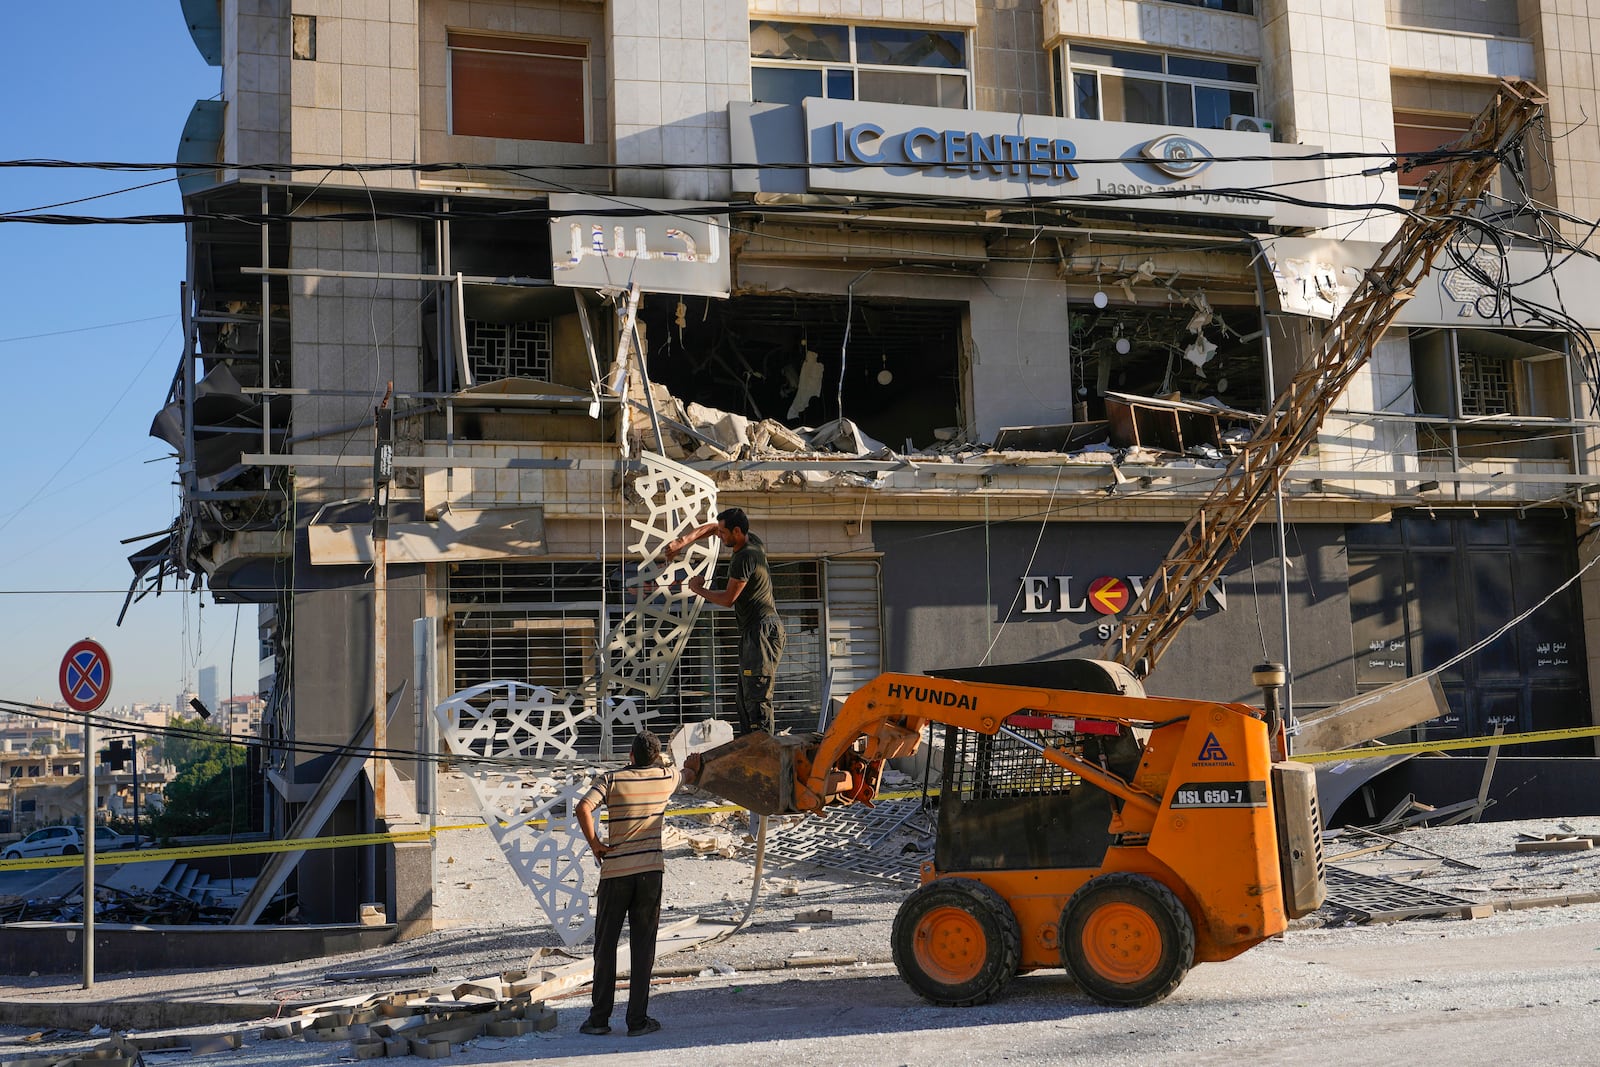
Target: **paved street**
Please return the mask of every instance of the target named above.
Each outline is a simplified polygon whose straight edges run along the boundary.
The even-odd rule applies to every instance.
[[[1089,1002],[1058,972],[1023,976],[994,1004],[968,1009],[935,1008],[914,997],[887,965],[812,972],[773,972],[670,981],[657,987],[651,1009],[665,1029],[646,1039],[580,1036],[586,995],[555,1002],[560,1023],[554,1032],[512,1039],[480,1038],[451,1055],[459,1065],[581,1061],[651,1064],[692,1061],[698,1067],[869,1062],[920,1065],[1016,1063],[1166,1067],[1252,1063],[1279,1065],[1497,1064],[1524,1061],[1559,1067],[1594,1064],[1592,1024],[1600,993],[1600,905],[1506,913],[1473,922],[1454,920],[1301,931],[1226,963],[1199,966],[1169,1000],[1144,1009],[1114,1011]],[[349,1053],[347,1043],[264,1042],[204,1059],[212,1067],[304,1067],[337,1062]]]

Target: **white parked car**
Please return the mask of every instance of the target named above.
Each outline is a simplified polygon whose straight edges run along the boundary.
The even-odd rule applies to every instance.
[[[0,854],[0,859],[14,859],[61,855],[80,855],[83,851],[84,837],[82,828],[70,826],[51,826],[36,830],[21,840],[6,846]],[[134,847],[134,839],[98,825],[95,829],[95,845],[96,853]]]

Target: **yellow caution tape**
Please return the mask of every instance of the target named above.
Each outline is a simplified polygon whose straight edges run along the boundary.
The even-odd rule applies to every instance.
[[[1600,736],[1600,727],[1585,727],[1514,734],[1493,735],[1471,738],[1459,738],[1313,753],[1295,753],[1291,758],[1297,761],[1317,763],[1444,751],[1537,743]]]
[[[485,822],[475,822],[424,829],[294,840],[255,841],[133,850],[96,851],[95,867],[163,860],[181,860],[328,849],[426,841],[440,833],[485,829]],[[0,861],[0,872],[57,868],[81,867],[84,861],[81,854]],[[724,804],[668,810],[665,814],[671,816],[695,815],[746,811],[740,805]],[[879,794],[879,800],[899,799],[921,795],[919,790]],[[532,820],[528,825],[544,825],[545,820]]]
[[[160,860],[177,860],[313,850],[405,842],[426,841],[436,833],[455,830],[482,829],[484,823],[469,824],[377,834],[347,835],[296,840],[255,841],[152,849],[96,851],[95,867]],[[84,863],[82,855],[73,855],[0,861],[0,871],[77,867]]]

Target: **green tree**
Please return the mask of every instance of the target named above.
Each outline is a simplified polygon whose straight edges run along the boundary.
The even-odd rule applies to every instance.
[[[172,765],[179,773],[192,764],[212,759],[222,760],[229,743],[221,729],[210,725],[198,717],[188,718],[177,716],[172,719],[167,732],[152,738],[153,756]]]
[[[249,785],[244,747],[230,744],[221,730],[198,719],[176,719],[170,724],[177,729],[162,736],[161,754],[177,768],[177,775],[165,788],[165,808],[150,818],[150,830],[159,838],[189,835],[241,832],[249,830]]]

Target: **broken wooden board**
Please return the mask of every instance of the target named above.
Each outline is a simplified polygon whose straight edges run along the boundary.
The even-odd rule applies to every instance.
[[[1524,841],[1516,842],[1514,846],[1515,851],[1519,853],[1538,852],[1565,852],[1590,850],[1594,848],[1594,842],[1587,838],[1571,838],[1567,839],[1536,841]]]
[[[1386,736],[1449,713],[1448,702],[1436,675],[1404,680],[1357,696],[1328,708],[1308,713],[1300,718],[1294,742],[1295,751],[1309,753],[1332,752]]]

